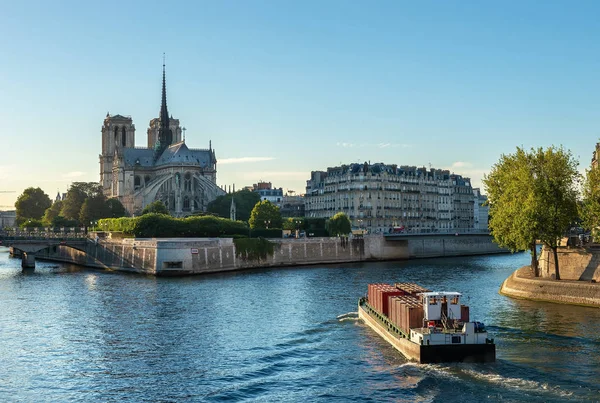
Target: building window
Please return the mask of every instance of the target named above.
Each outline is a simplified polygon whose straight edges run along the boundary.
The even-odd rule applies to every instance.
[[[183,210],[189,210],[190,208],[190,201],[188,196],[185,196],[183,202]]]
[[[134,178],[134,189],[136,190],[140,188],[141,184],[141,177],[137,175]]]
[[[118,146],[119,143],[118,138],[118,127],[115,127],[114,130],[114,140],[115,146]]]
[[[126,129],[124,126],[122,129],[122,146],[125,147],[126,147]]]
[[[147,174],[144,178],[144,185],[146,185],[151,181],[151,177],[148,175]]]

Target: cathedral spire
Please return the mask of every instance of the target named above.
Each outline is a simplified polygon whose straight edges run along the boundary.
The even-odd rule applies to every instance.
[[[159,149],[157,154],[162,154],[162,151],[168,147],[172,144],[172,132],[170,128],[170,122],[169,115],[167,107],[166,94],[166,77],[165,60],[165,56],[163,52],[163,71],[162,90],[162,94],[160,116],[160,126],[158,136]]]

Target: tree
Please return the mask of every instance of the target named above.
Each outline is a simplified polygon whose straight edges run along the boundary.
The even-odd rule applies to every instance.
[[[169,215],[169,211],[168,210],[162,201],[156,201],[148,205],[143,209],[142,214],[143,215],[150,213],[164,214]]]
[[[257,229],[272,228],[281,228],[282,220],[279,208],[269,201],[267,200],[257,202],[252,210],[248,222],[252,229],[259,228]]]
[[[67,228],[73,227],[77,227],[79,224],[77,220],[70,220],[60,215],[59,215],[55,217],[54,217],[52,221],[50,226],[56,228],[64,227]]]
[[[106,203],[104,195],[96,195],[91,197],[86,198],[80,210],[79,220],[84,226],[93,225],[92,223],[102,218],[108,218],[109,214]]]
[[[568,226],[576,217],[576,186],[578,175],[576,168],[577,164],[569,152],[561,148],[551,147],[545,150],[538,148],[527,152],[519,147],[513,155],[502,155],[500,161],[492,167],[490,174],[485,176],[483,181],[488,195],[488,202],[490,206],[490,229],[495,241],[501,246],[509,248],[513,251],[530,249],[532,256],[531,265],[535,275],[539,276],[536,252],[536,241],[540,240],[546,246],[554,251],[556,280],[560,278],[557,250],[559,241]]]
[[[339,212],[333,216],[328,222],[328,231],[331,236],[335,236],[346,235],[351,232],[351,224],[350,220],[346,214],[342,212]]]
[[[580,179],[580,175],[577,169],[578,163],[569,151],[562,148],[551,147],[545,150],[541,148],[533,151],[534,165],[534,190],[540,207],[539,224],[540,233],[539,238],[542,243],[553,251],[555,267],[555,279],[560,281],[560,276],[558,256],[558,248],[561,239],[572,222],[578,218],[577,203],[578,192],[577,187]]]
[[[121,202],[116,198],[110,198],[106,200],[106,208],[107,218],[118,218],[127,216],[127,212]]]
[[[536,203],[533,186],[533,162],[530,156],[522,148],[517,148],[516,154],[502,155],[499,162],[494,165],[488,175],[484,176],[483,182],[488,196],[489,212],[490,216],[489,227],[492,235],[496,243],[513,251],[522,250],[531,250],[531,266],[536,276],[539,276],[539,271],[536,253],[536,243],[539,233],[538,223],[536,219],[538,207]]]
[[[16,211],[16,220],[18,225],[29,219],[39,220],[43,217],[45,212],[52,204],[48,195],[44,193],[42,189],[38,187],[38,188],[29,187],[18,197],[15,203]]]
[[[56,217],[60,215],[60,212],[62,208],[63,203],[61,200],[57,200],[47,209],[46,210],[42,220],[45,226],[52,226],[53,221]]]
[[[21,223],[19,227],[22,229],[40,228],[44,226],[41,220],[39,219],[26,219]]]
[[[305,218],[303,217],[291,217],[289,218],[282,218],[282,229],[287,230],[293,231],[297,230],[301,230],[304,228],[304,224]]]
[[[88,197],[98,197],[102,196],[102,187],[96,182],[73,182],[68,190],[66,197],[63,201],[63,206],[61,211],[61,215],[70,220],[80,220],[80,216],[81,208]],[[84,224],[86,223],[82,222],[80,223]]]
[[[580,210],[580,214],[583,223],[583,227],[591,231],[592,236],[595,240],[600,238],[600,167],[596,166],[586,171],[586,174],[582,189],[582,202]]]
[[[260,201],[260,196],[258,193],[247,190],[243,190],[232,193],[229,193],[218,197],[207,205],[207,212],[218,214],[217,215],[224,218],[230,218],[231,199],[234,198],[236,209],[236,220],[248,221],[252,210],[256,204]]]

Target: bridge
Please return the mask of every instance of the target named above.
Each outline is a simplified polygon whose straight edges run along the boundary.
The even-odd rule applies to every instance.
[[[88,242],[95,242],[83,234],[77,234],[45,232],[36,232],[32,233],[22,232],[10,233],[5,231],[0,233],[0,246],[8,247],[20,252],[22,261],[21,265],[23,269],[35,269],[35,257],[36,253],[44,249],[61,245],[85,251],[85,247]]]

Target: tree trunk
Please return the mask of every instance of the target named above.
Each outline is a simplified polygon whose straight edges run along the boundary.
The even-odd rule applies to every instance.
[[[556,280],[560,280],[559,266],[557,249],[558,247],[556,246],[552,248],[554,254],[555,270],[555,278]]]
[[[531,245],[531,268],[533,269],[534,275],[535,277],[539,277],[540,273],[539,272],[539,266],[537,258],[537,251],[536,244],[534,241]]]

